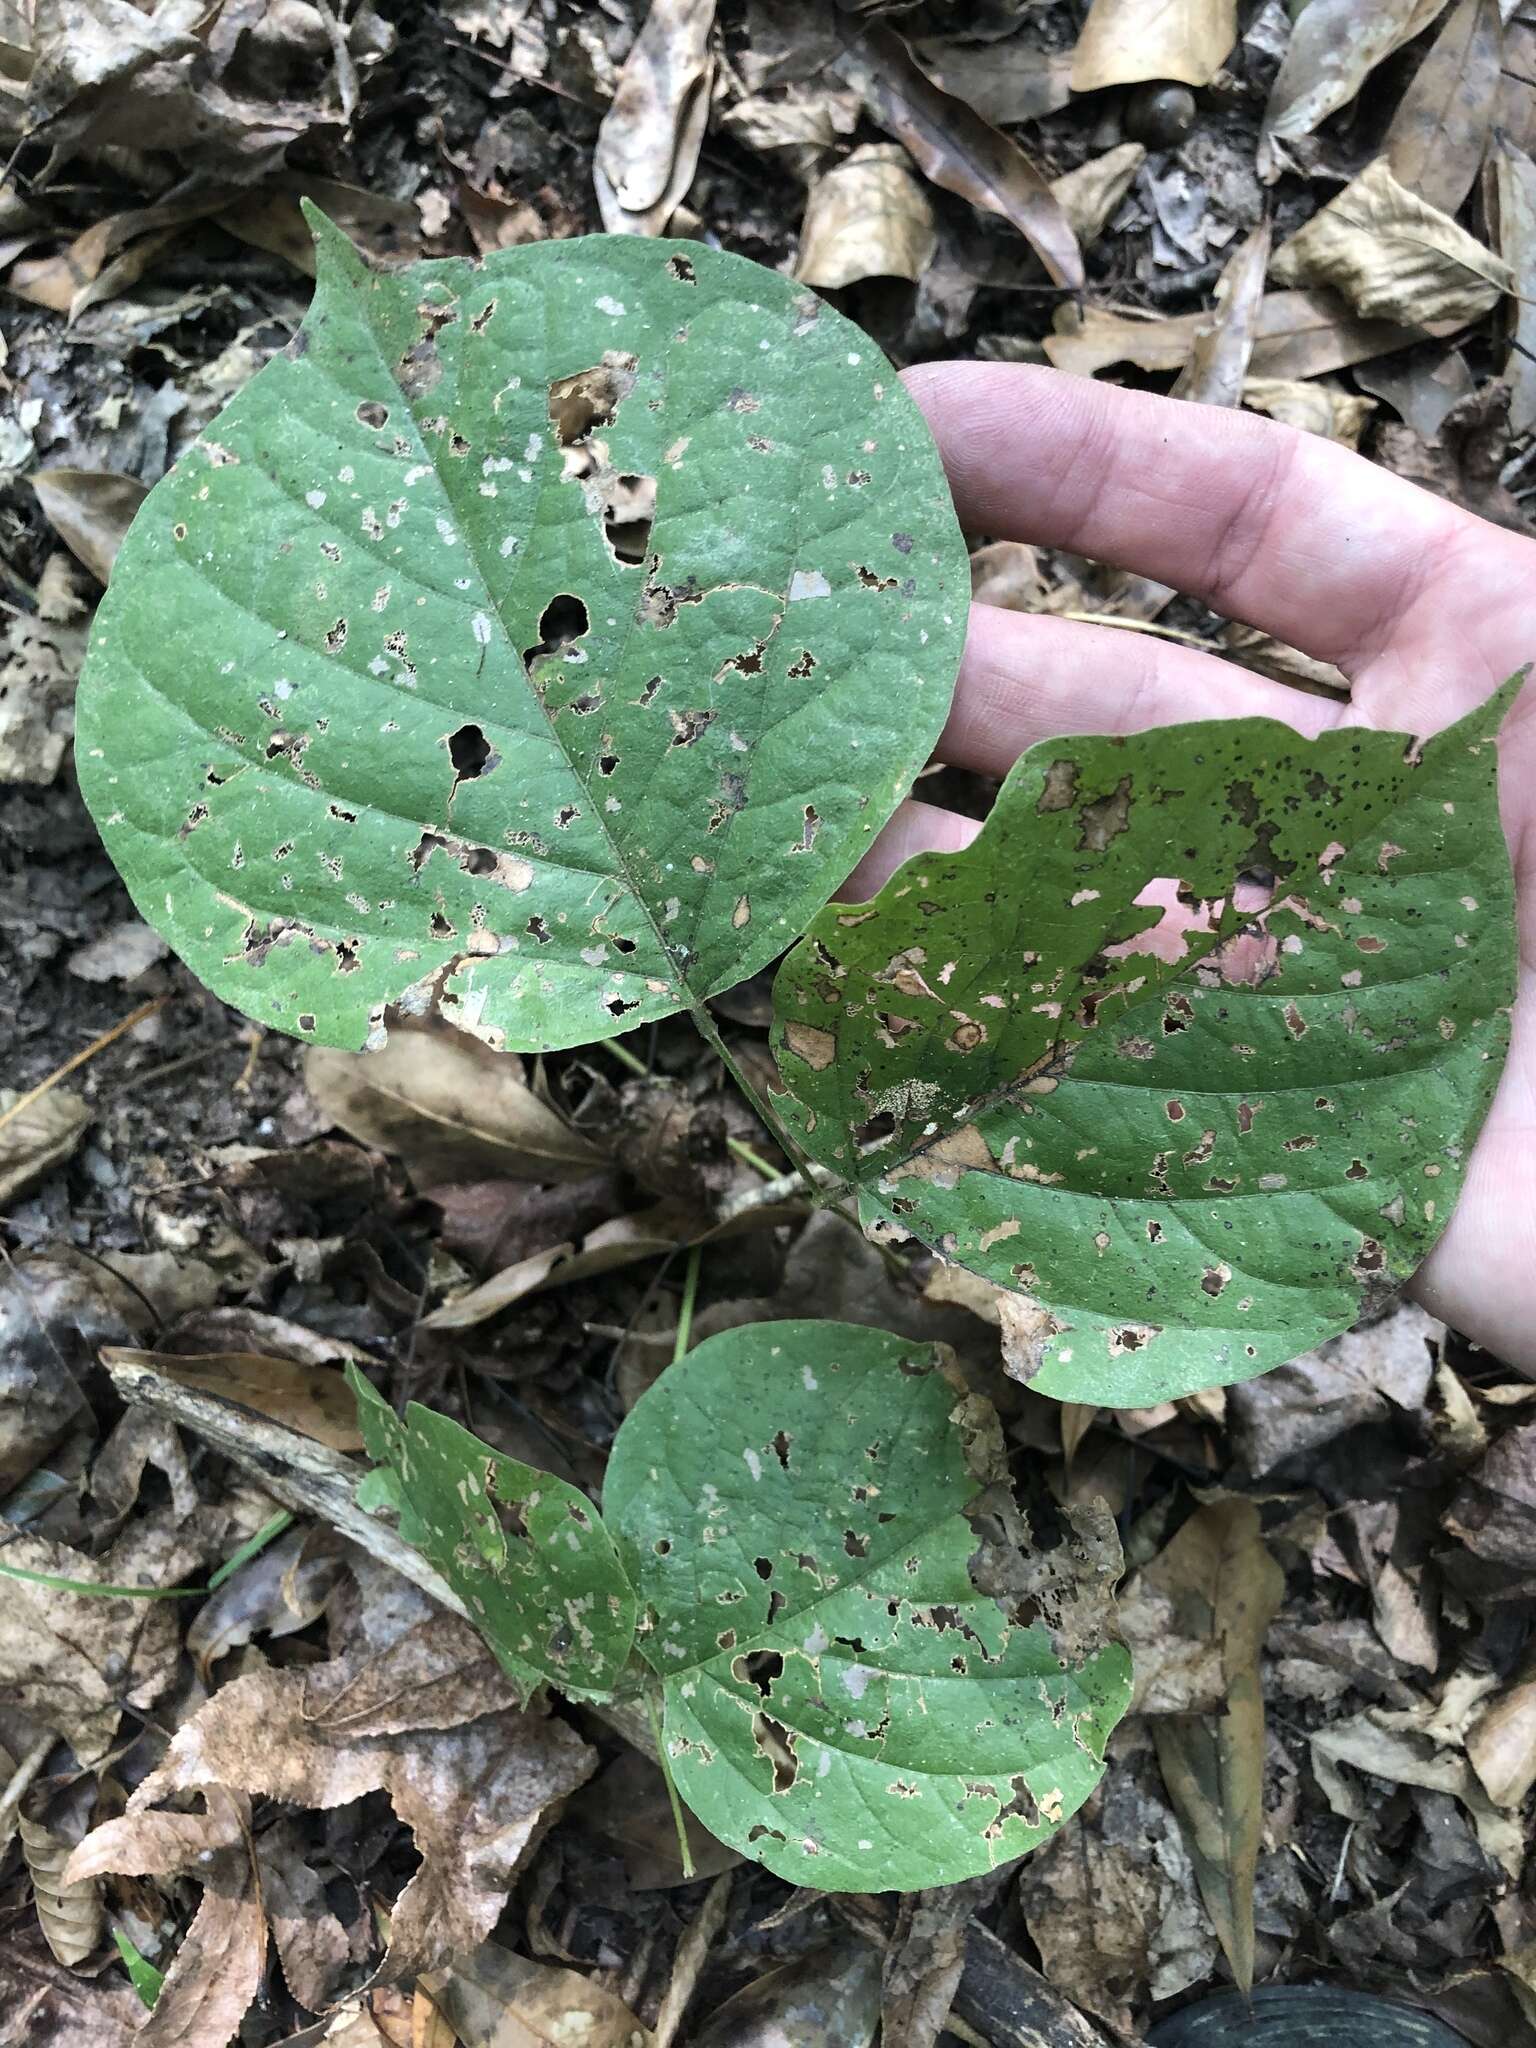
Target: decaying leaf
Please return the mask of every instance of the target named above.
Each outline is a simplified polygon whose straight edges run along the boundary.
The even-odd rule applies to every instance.
[[[1375,400],[1349,391],[1326,379],[1301,380],[1249,376],[1243,381],[1242,404],[1299,429],[1312,432],[1352,449],[1358,447],[1361,435],[1377,407]]]
[[[1257,313],[1250,369],[1255,376],[1306,379],[1403,347],[1418,337],[1416,329],[1391,322],[1360,320],[1335,292],[1294,292],[1267,293]],[[1088,305],[1081,311],[1065,305],[1055,315],[1056,332],[1044,340],[1045,353],[1057,368],[1088,376],[1119,362],[1130,362],[1146,370],[1176,372],[1182,368],[1208,315],[1201,312],[1155,320]]]
[[[1469,1731],[1465,1742],[1468,1758],[1489,1798],[1498,1807],[1520,1809],[1536,1780],[1536,1671],[1526,1670],[1492,1700]]]
[[[1145,81],[1176,80],[1198,88],[1210,83],[1232,50],[1237,38],[1236,0],[1164,0],[1150,7],[1145,0],[1094,0],[1076,43],[1071,79],[1074,92],[1087,92]]]
[[[40,785],[52,784],[65,756],[73,730],[73,702],[76,680],[85,651],[85,635],[81,626],[17,612],[0,629],[0,781]]]
[[[148,492],[138,478],[105,471],[56,468],[33,471],[28,479],[48,519],[70,549],[103,585],[107,582],[121,541]]]
[[[38,1920],[51,1953],[67,1968],[76,1967],[92,1954],[102,1937],[104,1917],[99,1885],[93,1877],[71,1882],[64,1877],[72,1846],[42,1820],[32,1818],[24,1808],[19,1817],[19,1831],[25,1865],[31,1881]]]
[[[963,852],[912,859],[870,905],[831,904],[785,961],[774,988],[780,1113],[809,1155],[855,1189],[865,1226],[908,1235],[1012,1291],[1011,1370],[1053,1397],[1131,1407],[1254,1375],[1347,1327],[1406,1278],[1444,1227],[1507,1045],[1511,960],[1509,859],[1496,812],[1494,744],[1512,684],[1486,705],[1422,748],[1401,735],[1341,726],[1309,742],[1269,721],[1226,721],[1113,739],[1044,741],[1015,765],[980,836]]]
[[[1443,1343],[1445,1326],[1414,1304],[1401,1303],[1379,1319],[1334,1338],[1319,1348],[1231,1391],[1227,1413],[1237,1464],[1248,1474],[1259,1477],[1291,1459],[1317,1450],[1359,1424],[1421,1411],[1430,1393],[1435,1349]]]
[[[1385,155],[1377,159],[1287,241],[1272,260],[1271,275],[1282,284],[1334,287],[1363,318],[1445,329],[1475,321],[1516,285],[1511,269],[1448,216],[1399,184]]]
[[[376,1647],[364,1631],[350,1649],[320,1665],[255,1671],[226,1685],[176,1732],[163,1764],[130,1797],[128,1813],[85,1839],[68,1873],[131,1868],[180,1816],[157,1813],[155,1804],[185,1790],[213,1787],[323,1811],[382,1788],[413,1833],[423,1863],[396,1903],[391,1924],[390,1966],[397,1976],[423,1970],[486,1939],[502,1908],[508,1887],[553,1804],[589,1776],[594,1755],[565,1722],[522,1710],[471,1629],[441,1612],[421,1620],[426,1599],[397,1584],[386,1620],[403,1631]]]
[[[978,1592],[969,1564],[978,1540],[962,1511],[1004,1471],[1001,1435],[990,1407],[954,1386],[930,1349],[854,1325],[801,1321],[726,1332],[699,1346],[640,1398],[617,1439],[605,1482],[605,1507],[640,1598],[656,1618],[638,1647],[662,1678],[665,1742],[680,1793],[716,1835],[779,1873],[828,1891],[927,1886],[994,1869],[1045,1837],[1097,1782],[1104,1743],[1129,1694],[1124,1652],[1063,1640],[1047,1577],[1026,1607],[1049,1617],[1026,1626],[1007,1603]]]
[[[983,118],[995,124],[1014,125],[1039,119],[1067,105],[1071,96],[1072,52],[1046,48],[1034,40],[1027,27],[1020,34],[973,44],[936,37],[916,38],[909,44],[921,68],[945,91],[971,105]]]
[[[1284,1576],[1263,1543],[1258,1509],[1252,1502],[1228,1499],[1200,1508],[1142,1576],[1170,1595],[1179,1632],[1220,1642],[1226,1697],[1223,1711],[1216,1717],[1158,1717],[1151,1725],[1165,1784],[1181,1819],[1202,1895],[1239,1989],[1251,1989],[1254,1965],[1253,1885],[1263,1822],[1264,1708],[1259,1659],[1265,1633],[1284,1593]]]
[[[353,1367],[349,1372],[370,1456],[388,1469],[403,1539],[422,1552],[458,1593],[507,1672],[527,1697],[547,1678],[575,1697],[611,1692],[635,1641],[636,1605],[603,1519],[579,1491],[560,1479],[492,1451],[453,1420],[411,1403],[402,1421]]]
[[[806,2048],[871,2048],[880,2023],[881,1968],[879,1951],[868,1941],[847,1932],[753,1979],[725,2002],[696,2035],[689,2048],[778,2048],[786,2042],[804,2043]]]
[[[938,87],[917,65],[907,47],[891,29],[876,24],[851,39],[836,68],[863,93],[871,118],[902,142],[930,181],[1011,222],[1031,245],[1054,281],[1077,289],[1084,281],[1081,255],[1066,215],[1047,182],[1018,145],[978,114],[971,105]]]
[[[1381,1795],[1376,1788],[1360,1784],[1349,1772],[1360,1771],[1391,1784],[1416,1786],[1451,1795],[1467,1810],[1483,1849],[1513,1878],[1524,1864],[1526,1845],[1519,1819],[1493,1805],[1465,1756],[1442,1746],[1410,1725],[1414,1713],[1398,1714],[1386,1709],[1375,1709],[1319,1727],[1310,1736],[1312,1764],[1319,1785],[1335,1814],[1362,1822]]]
[[[1536,425],[1536,162],[1502,136],[1497,140],[1493,163],[1498,209],[1498,247],[1515,280],[1519,298],[1513,306],[1509,348],[1503,376],[1511,391],[1509,423],[1512,434],[1522,435]]]
[[[0,1122],[0,1208],[8,1205],[73,1155],[92,1119],[92,1112],[81,1096],[65,1088],[56,1086]],[[0,1088],[0,1118],[20,1100],[16,1090]]]
[[[596,237],[375,274],[337,230],[314,214],[321,267],[302,338],[253,378],[145,503],[95,627],[78,709],[81,784],[142,911],[215,992],[276,1027],[346,1050],[383,1042],[387,1007],[440,1012],[493,1045],[544,1048],[613,1035],[736,983],[775,957],[904,792],[941,728],[965,630],[966,554],[928,428],[873,343],[799,285],[705,246]],[[656,479],[655,517],[642,537],[607,525],[617,487]]]
[[[1270,246],[1269,226],[1266,221],[1250,233],[1224,267],[1213,295],[1213,304],[1195,338],[1189,358],[1173,388],[1173,395],[1201,404],[1235,407],[1240,401],[1254,348]]]
[[[1146,158],[1145,146],[1135,142],[1125,142],[1050,181],[1051,188],[1081,245],[1088,246],[1096,240],[1123,197],[1128,192]]]
[[[325,1117],[360,1142],[401,1157],[418,1185],[493,1177],[549,1182],[579,1179],[601,1165],[604,1154],[528,1086],[521,1061],[509,1054],[494,1054],[469,1034],[439,1027],[395,1032],[378,1052],[363,1056],[320,1046],[310,1048],[305,1061],[305,1083]]]
[[[794,274],[809,285],[835,290],[864,278],[890,276],[917,281],[933,258],[937,237],[932,206],[901,144],[864,144],[827,169],[809,191]]]
[[[611,232],[659,236],[692,182],[707,121],[713,70],[708,41],[715,16],[715,0],[650,0],[646,18],[622,69],[611,104],[600,127],[593,159],[594,181],[605,228]]]
[[[364,1442],[356,1424],[354,1407],[339,1370],[278,1357],[240,1353],[191,1354],[157,1353],[106,1347],[102,1362],[119,1367],[143,1367],[166,1379],[216,1395],[225,1402],[272,1417],[336,1450],[358,1450]]]
[[[323,1528],[303,1523],[267,1545],[228,1578],[200,1605],[187,1630],[187,1647],[206,1685],[217,1660],[261,1635],[276,1640],[308,1627],[322,1612],[345,1566],[340,1546]]]
[[[1259,149],[1260,174],[1272,180],[1284,165],[1275,145],[1311,134],[1322,121],[1352,100],[1373,69],[1430,25],[1443,10],[1447,0],[1313,0],[1297,17],[1265,111]]]
[[[652,2036],[615,1991],[573,1970],[526,1958],[489,1941],[443,1971],[429,1974],[426,1987],[458,2040],[485,2048],[650,2048]]]
[[[1401,184],[1444,213],[1455,214],[1475,184],[1486,149],[1498,94],[1503,32],[1499,0],[1457,0],[1401,101],[1386,136],[1386,151],[1393,174]]]

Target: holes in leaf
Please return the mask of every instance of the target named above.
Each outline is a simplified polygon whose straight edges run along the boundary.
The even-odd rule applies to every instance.
[[[612,776],[619,764],[619,756],[610,753],[599,756],[597,764],[600,775],[606,778]]]
[[[616,951],[625,955],[634,953],[637,948],[637,942],[629,937],[617,936],[610,941]]]
[[[844,1550],[849,1557],[855,1559],[866,1559],[869,1553],[868,1539],[851,1530],[844,1530]]]
[[[787,675],[794,679],[803,679],[812,674],[817,665],[814,655],[808,650],[802,650],[801,655],[787,668]]]
[[[604,536],[616,559],[627,565],[642,565],[649,549],[656,502],[656,478],[642,474],[623,474],[616,477],[603,505],[603,524]]]
[[[312,1032],[316,1029],[316,1017],[311,1013],[301,1013],[296,1020],[299,1031]]]
[[[663,1537],[657,1539],[653,1546],[654,1554],[661,1557],[669,1555],[672,1550],[671,1540]]]
[[[638,999],[627,1001],[617,996],[605,998],[604,1007],[610,1015],[617,1018],[639,1007]]]
[[[759,1753],[769,1759],[773,1768],[773,1791],[775,1795],[785,1794],[792,1788],[798,1775],[798,1761],[794,1749],[794,1737],[783,1725],[764,1712],[757,1712],[753,1718],[753,1734],[754,1744]]]
[[[523,652],[524,665],[531,671],[541,658],[571,647],[589,631],[590,621],[586,606],[579,598],[569,593],[561,593],[552,598],[538,620],[538,641]]]
[[[669,258],[666,264],[667,271],[674,280],[692,285],[696,283],[696,275],[694,265],[686,255],[677,254]]]
[[[387,424],[390,415],[388,406],[376,400],[363,400],[356,408],[355,416],[360,424],[373,429],[381,429]]]
[[[765,1557],[759,1557],[754,1560],[754,1568],[759,1578],[765,1581],[771,1579],[774,1569],[773,1561]]]
[[[621,404],[634,388],[637,359],[633,354],[606,350],[600,364],[551,381],[548,394],[548,412],[560,446],[569,447],[584,441],[595,428],[611,424]]]
[[[541,945],[552,943],[552,935],[547,928],[544,919],[536,914],[529,918],[526,928],[528,932]]]
[[[473,317],[469,324],[469,331],[478,337],[484,333],[496,311],[498,300],[493,296],[477,315]]]
[[[790,1451],[792,1440],[788,1434],[781,1429],[772,1439],[771,1446],[781,1468],[788,1471],[790,1462]]]
[[[449,735],[446,742],[455,777],[455,789],[459,783],[476,779],[494,769],[501,759],[494,751],[481,728],[477,724],[467,723]]]
[[[429,927],[432,938],[443,940],[451,939],[456,936],[456,929],[440,910],[434,910],[429,921]]]
[[[338,653],[344,648],[348,633],[348,623],[343,616],[337,619],[333,626],[325,633],[324,642],[327,652],[334,654]]]

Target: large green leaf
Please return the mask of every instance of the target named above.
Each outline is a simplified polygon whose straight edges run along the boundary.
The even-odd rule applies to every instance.
[[[776,982],[776,1053],[788,1091],[777,1103],[807,1151],[853,1183],[866,1224],[909,1234],[1015,1294],[1001,1303],[1013,1368],[1042,1392],[1077,1401],[1132,1406],[1251,1376],[1342,1330],[1410,1274],[1447,1223],[1507,1046],[1515,967],[1511,874],[1496,807],[1494,738],[1510,689],[1422,749],[1402,736],[1343,727],[1309,743],[1272,721],[1235,721],[1038,744],[1015,766],[981,835],[965,853],[911,860],[868,907],[831,905],[789,957]],[[1175,883],[1193,929],[1176,934]]]
[[[590,1501],[568,1482],[497,1452],[451,1419],[411,1403],[402,1421],[356,1368],[348,1368],[366,1448],[382,1469],[368,1477],[365,1505],[390,1504],[399,1513],[401,1537],[431,1561],[464,1603],[509,1676],[528,1690],[547,1679],[575,1698],[611,1693],[628,1659],[635,1635],[636,1601],[603,1521]]]
[[[148,499],[120,552],[80,688],[77,754],[82,789],[139,908],[218,994],[269,1025],[348,1049],[379,1038],[388,1005],[443,1008],[492,1043],[535,1049],[597,1039],[697,1001],[760,968],[800,931],[903,794],[942,726],[965,628],[968,564],[937,456],[923,420],[873,343],[804,288],[742,259],[695,245],[606,236],[375,273],[336,229],[313,213],[320,265],[314,304],[296,340],[239,394]]]
[[[1087,1796],[1099,1778],[1105,1739],[1128,1701],[1129,1661],[1118,1645],[1086,1651],[1071,1626],[1022,1623],[974,1585],[970,1565],[980,1540],[961,1512],[1003,1473],[1001,1437],[992,1410],[949,1382],[933,1349],[864,1327],[808,1321],[753,1326],[714,1337],[669,1370],[640,1401],[620,1431],[605,1479],[605,1510],[652,1621],[638,1645],[663,1679],[665,1744],[681,1795],[715,1834],[789,1879],[825,1890],[916,1889],[983,1872],[1031,1848]],[[1033,1587],[1040,1609],[1055,1611],[1047,1572]]]

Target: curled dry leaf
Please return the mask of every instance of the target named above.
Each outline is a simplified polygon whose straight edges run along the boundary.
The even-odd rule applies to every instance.
[[[93,1117],[82,1096],[57,1086],[0,1122],[0,1209],[8,1205],[72,1156]],[[20,1100],[16,1090],[0,1089],[0,1117]]]
[[[528,1086],[522,1061],[514,1055],[496,1054],[466,1034],[439,1026],[429,1030],[395,1030],[377,1053],[351,1054],[321,1046],[310,1047],[305,1060],[305,1082],[323,1115],[360,1142],[401,1157],[418,1185],[491,1177],[556,1181],[582,1178],[602,1162],[603,1154]]]
[[[77,1967],[95,1950],[103,1933],[103,1911],[98,1884],[94,1878],[70,1880],[64,1876],[72,1846],[40,1819],[32,1819],[24,1808],[18,1819],[23,1856],[31,1882],[38,1920],[51,1953],[67,1968]]]
[[[187,1647],[205,1684],[209,1683],[213,1665],[223,1656],[260,1636],[278,1639],[307,1627],[321,1615],[345,1565],[338,1545],[321,1526],[300,1525],[268,1545],[220,1585],[198,1609],[187,1631]]]
[[[163,1764],[130,1799],[128,1823],[179,1791],[213,1785],[325,1810],[382,1788],[413,1835],[423,1863],[393,1910],[389,1961],[396,1975],[426,1969],[484,1940],[501,1912],[508,1887],[554,1804],[591,1774],[594,1754],[564,1722],[515,1707],[516,1695],[475,1633],[451,1615],[433,1614],[377,1650],[364,1639],[322,1666],[253,1672],[223,1688],[176,1733]]]
[[[1360,1783],[1350,1772],[1362,1772],[1393,1785],[1408,1785],[1451,1795],[1466,1809],[1483,1849],[1513,1878],[1524,1866],[1527,1844],[1518,1818],[1493,1805],[1465,1755],[1443,1747],[1415,1727],[1416,1710],[1375,1709],[1317,1728],[1309,1737],[1313,1772],[1334,1813],[1357,1822],[1364,1821],[1381,1796],[1376,1787]]]
[[[1146,81],[1176,80],[1197,88],[1209,84],[1233,49],[1237,36],[1236,0],[1164,0],[1150,7],[1145,0],[1093,0],[1075,49],[1071,78],[1073,92],[1087,92]]]
[[[114,1367],[147,1369],[167,1380],[214,1395],[223,1402],[267,1416],[338,1451],[356,1451],[363,1446],[353,1403],[339,1371],[278,1357],[236,1353],[220,1353],[189,1356],[107,1347],[102,1361]]]
[[[1357,448],[1362,434],[1376,408],[1376,400],[1347,391],[1331,381],[1287,379],[1249,376],[1244,381],[1241,400],[1244,407],[1262,412],[1292,427],[1317,434],[1352,449]]]
[[[445,1970],[427,1975],[427,1990],[464,2048],[650,2048],[652,2036],[614,1991],[576,1971],[525,1958],[488,1941]]]
[[[1079,289],[1084,280],[1081,254],[1064,210],[1044,178],[1018,145],[960,99],[940,88],[919,68],[904,42],[891,30],[876,25],[851,38],[836,67],[863,94],[870,117],[905,145],[924,174],[934,183],[1011,222],[1028,241],[1056,283]]]
[[[1502,294],[1516,289],[1511,268],[1445,214],[1399,184],[1385,156],[1378,158],[1276,252],[1270,275],[1283,284],[1334,287],[1362,317],[1451,331],[1489,312]]]
[[[1312,0],[1297,17],[1265,111],[1259,145],[1259,169],[1266,181],[1277,177],[1284,164],[1274,145],[1311,134],[1321,122],[1353,99],[1373,69],[1436,20],[1447,0]]]
[[[613,1217],[586,1234],[579,1246],[567,1242],[547,1247],[492,1275],[488,1280],[453,1296],[422,1319],[422,1327],[438,1330],[472,1328],[535,1294],[672,1251],[705,1235],[702,1218],[678,1205],[664,1203],[632,1215]]]
[[[1536,1780],[1536,1670],[1528,1669],[1491,1701],[1469,1731],[1466,1740],[1468,1758],[1487,1795],[1497,1807],[1520,1809]]]
[[[1226,264],[1214,290],[1213,304],[1196,334],[1190,355],[1173,388],[1173,395],[1201,404],[1234,407],[1239,404],[1254,349],[1264,294],[1264,280],[1270,252],[1270,230],[1267,220],[1253,230]]]
[[[1231,1390],[1227,1418],[1239,1469],[1257,1477],[1292,1459],[1317,1450],[1362,1423],[1419,1412],[1429,1395],[1437,1349],[1443,1344],[1445,1326],[1416,1305],[1401,1302],[1378,1319],[1344,1333],[1304,1356]]]
[[[604,225],[610,232],[660,235],[692,182],[708,116],[713,64],[708,48],[716,0],[653,0],[621,72],[613,100],[599,130],[593,161],[594,180]]]
[[[1499,137],[1493,161],[1498,214],[1498,248],[1515,279],[1518,293],[1503,376],[1511,391],[1509,423],[1512,434],[1522,435],[1536,425],[1536,162],[1506,138]]]
[[[1094,157],[1051,181],[1051,190],[1062,208],[1080,244],[1086,247],[1095,241],[1132,184],[1147,156],[1146,148],[1138,142],[1123,142],[1100,156]]]
[[[1503,30],[1499,0],[1458,0],[1401,100],[1386,137],[1386,154],[1398,182],[1438,209],[1453,215],[1470,193],[1484,160],[1499,90]]]
[[[938,239],[932,206],[904,148],[897,143],[863,145],[824,173],[810,189],[795,264],[795,276],[820,289],[837,289],[864,278],[890,276],[916,281],[931,262]]]
[[[881,1957],[873,1944],[850,1932],[768,1971],[732,1995],[695,2035],[690,2048],[777,2048],[790,2041],[808,2048],[871,2048],[879,2025],[881,2005]]]
[[[1419,338],[1417,329],[1388,321],[1363,321],[1332,291],[1267,293],[1257,314],[1250,370],[1257,376],[1300,379],[1318,375],[1400,348]],[[1160,319],[1089,306],[1081,309],[1063,304],[1055,316],[1056,332],[1042,344],[1054,366],[1080,375],[1092,375],[1119,362],[1130,362],[1149,371],[1178,372],[1187,361],[1206,314],[1196,313]]]
[[[1200,1890],[1239,1989],[1251,1988],[1254,1965],[1253,1888],[1263,1822],[1264,1706],[1259,1661],[1265,1633],[1284,1595],[1284,1576],[1263,1543],[1258,1509],[1252,1502],[1228,1499],[1199,1509],[1143,1575],[1144,1582],[1171,1597],[1175,1627],[1185,1636],[1219,1642],[1225,1691],[1224,1711],[1214,1717],[1159,1717],[1151,1723],[1159,1761],[1170,1798],[1181,1818]]]
[[[74,554],[102,584],[106,583],[122,539],[147,494],[147,488],[138,478],[113,472],[54,467],[33,472],[28,479],[47,518]]]
[[[943,90],[969,104],[978,114],[992,123],[1009,126],[1037,120],[1067,105],[1071,96],[1072,52],[1042,48],[1028,32],[974,44],[934,37],[914,39],[909,46],[922,69]]]

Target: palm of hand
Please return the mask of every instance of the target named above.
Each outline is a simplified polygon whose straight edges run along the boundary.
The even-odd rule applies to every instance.
[[[1536,655],[1536,544],[1492,526],[1328,443],[1245,414],[1217,412],[1020,366],[950,364],[912,371],[906,381],[934,428],[967,530],[1063,547],[1165,581],[1343,671],[1352,685],[1348,705],[1301,693],[1185,646],[1143,635],[977,605],[940,758],[999,776],[1035,740],[1073,732],[1125,732],[1198,717],[1269,715],[1311,735],[1338,722],[1431,735],[1465,713]],[[1450,1226],[1412,1285],[1427,1307],[1514,1364],[1536,1366],[1536,679],[1508,718],[1500,743],[1501,808],[1516,875],[1521,962],[1511,1055]],[[972,821],[915,801],[902,807],[843,894],[868,894],[914,851],[963,845],[977,830]]]

